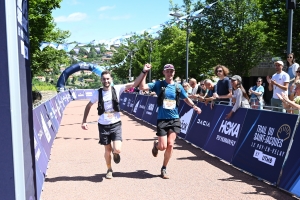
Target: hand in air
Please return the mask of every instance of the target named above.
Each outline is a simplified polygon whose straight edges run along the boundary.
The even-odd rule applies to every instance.
[[[151,68],[152,67],[151,64],[147,64],[149,63],[145,64],[143,70],[144,72],[148,72]]]

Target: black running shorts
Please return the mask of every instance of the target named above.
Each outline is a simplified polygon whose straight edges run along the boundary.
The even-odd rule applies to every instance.
[[[170,131],[174,132],[178,134],[180,134],[181,130],[181,122],[179,118],[177,119],[161,119],[157,120],[157,131],[156,135],[159,136],[165,136],[169,133],[167,132]]]
[[[102,125],[98,123],[99,137],[100,139],[99,144],[103,145],[107,145],[111,143],[111,141],[122,141],[122,132],[121,121],[120,121],[113,124],[107,125]]]

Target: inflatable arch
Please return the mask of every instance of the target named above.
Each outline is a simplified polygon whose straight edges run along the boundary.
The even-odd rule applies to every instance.
[[[65,91],[65,87],[66,81],[70,75],[78,71],[84,70],[88,70],[91,71],[99,76],[101,76],[101,73],[105,70],[104,68],[97,65],[91,64],[92,63],[79,62],[79,63],[72,65],[64,70],[60,76],[57,82],[57,91],[60,92]]]

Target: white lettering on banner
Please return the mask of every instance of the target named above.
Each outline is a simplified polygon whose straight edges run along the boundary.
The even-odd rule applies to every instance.
[[[131,103],[130,105],[131,109],[134,105],[134,103]]]
[[[81,63],[79,63],[80,69],[89,69],[89,65],[86,64],[88,63],[83,62]]]
[[[202,126],[210,127],[210,122],[204,120],[198,119],[197,120],[197,124],[204,125]]]
[[[56,107],[57,107],[57,111],[60,117],[61,117],[60,109],[61,109],[60,105],[56,103],[58,102],[55,101]]]
[[[91,92],[85,92],[85,93],[87,97],[90,97],[94,94]]]
[[[231,146],[234,146],[236,143],[236,141],[229,139],[219,135],[217,135],[216,140],[218,140]]]
[[[227,135],[231,135],[233,137],[239,138],[238,137],[240,126],[241,125],[233,122],[223,120],[220,126],[219,131],[219,132],[223,133]]]
[[[154,108],[154,104],[151,104],[151,102],[148,106],[147,110],[152,111],[153,111]]]
[[[145,106],[143,105],[139,105],[139,108],[144,109],[145,109]]]
[[[38,133],[38,136],[41,141],[41,139],[44,133],[43,132],[41,128]]]
[[[253,157],[258,159],[259,161],[267,164],[273,166],[275,165],[276,158],[265,154],[262,152],[258,150],[255,150],[254,153]]]
[[[193,114],[193,109],[191,109],[180,118],[181,124],[181,133],[186,134],[188,129],[189,123],[190,125],[191,118]]]
[[[257,150],[264,151],[268,153],[270,153],[277,156],[281,156],[281,157],[285,156],[285,151],[279,149],[283,146],[283,142],[289,138],[291,133],[291,129],[289,125],[285,124],[278,129],[277,136],[278,137],[274,136],[275,130],[275,128],[261,125],[257,125],[257,128],[255,134],[254,132],[253,142],[251,143],[251,147],[255,148]],[[264,157],[263,160],[266,161],[268,160],[268,157]]]
[[[46,123],[42,114],[41,112],[40,114],[42,125],[43,130],[46,138],[48,142],[49,143],[51,139],[51,136]]]
[[[78,94],[78,97],[83,97],[84,95],[85,94],[80,94],[82,93]]]
[[[41,153],[40,149],[38,147],[38,149],[35,155],[36,160],[38,161]]]
[[[34,148],[35,150],[37,146],[37,142],[35,136],[34,138]]]
[[[148,115],[152,115],[152,112],[146,111],[147,116]]]
[[[140,101],[138,101],[135,106],[133,112],[136,113],[139,105]]]

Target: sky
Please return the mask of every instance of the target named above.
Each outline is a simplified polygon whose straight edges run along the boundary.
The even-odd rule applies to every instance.
[[[53,16],[58,28],[64,30],[70,30],[71,35],[67,42],[71,42],[76,41],[82,43],[87,43],[92,41],[107,40],[114,38],[123,36],[132,32],[140,33],[144,30],[146,30],[154,26],[159,25],[171,19],[169,8],[170,7],[169,0],[110,0],[106,1],[96,0],[63,0],[60,5],[62,7],[53,11]],[[183,0],[173,0],[173,4],[183,5]]]

